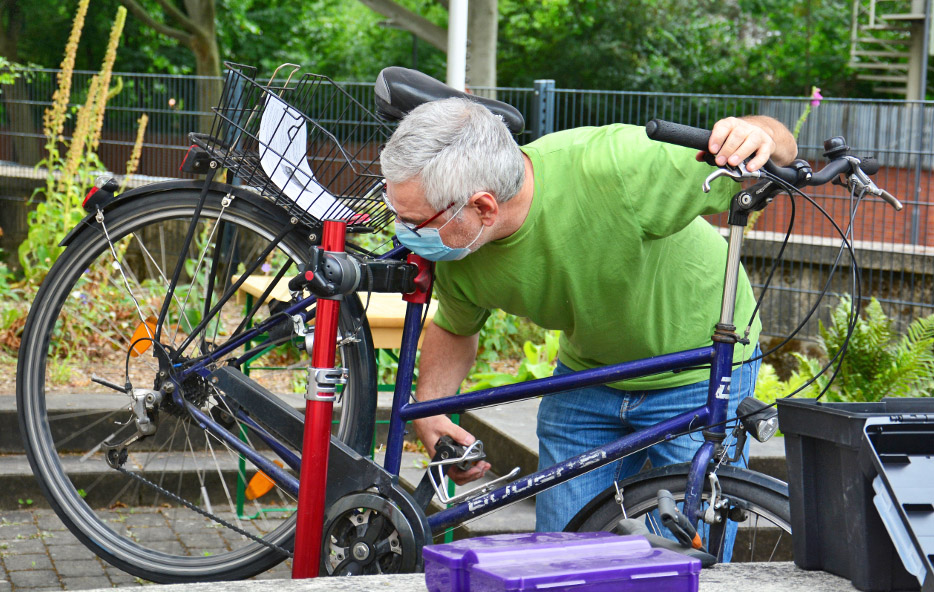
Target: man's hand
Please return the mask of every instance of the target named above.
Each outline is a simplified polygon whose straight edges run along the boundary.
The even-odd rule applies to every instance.
[[[775,163],[782,166],[790,163],[797,156],[797,145],[791,133],[779,121],[763,116],[752,116],[745,118],[728,117],[717,122],[712,129],[708,147],[709,153],[714,155],[718,166],[728,165],[736,167],[749,156],[756,155],[745,165],[749,171],[758,170],[771,158]],[[698,154],[698,160],[703,160],[703,152]]]
[[[448,435],[458,444],[468,446],[477,439],[462,428],[456,425],[446,416],[441,415],[412,421],[416,434],[424,445],[431,459],[435,454],[435,445],[442,436]],[[475,465],[466,471],[460,470],[453,466],[448,469],[448,474],[456,484],[461,485],[482,477],[491,466],[488,462],[478,461]]]

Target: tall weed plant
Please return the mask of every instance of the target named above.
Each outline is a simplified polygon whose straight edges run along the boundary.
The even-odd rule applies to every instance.
[[[36,284],[43,279],[62,250],[59,244],[71,228],[84,217],[81,206],[86,190],[92,185],[95,175],[105,170],[97,154],[102,132],[106,103],[122,89],[118,79],[117,87],[111,88],[113,67],[119,42],[126,19],[126,8],[118,8],[109,39],[101,70],[91,80],[82,105],[75,110],[71,106],[73,69],[87,11],[89,0],[80,0],[58,76],[58,85],[49,108],[45,112],[43,122],[46,156],[36,167],[46,173],[45,185],[35,190],[36,208],[27,217],[28,237],[19,245],[18,256],[27,284]],[[64,136],[66,121],[74,117],[74,128],[70,139]]]

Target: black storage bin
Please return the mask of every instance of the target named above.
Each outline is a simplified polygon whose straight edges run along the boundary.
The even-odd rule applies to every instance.
[[[872,403],[821,403],[806,399],[780,399],[778,403],[779,425],[784,434],[789,486],[794,563],[804,569],[819,569],[850,579],[855,587],[867,591],[919,590],[918,580],[905,570],[872,500],[874,494],[868,474],[874,473],[869,460],[863,457],[864,468],[860,466],[860,451],[865,421],[869,417],[908,413],[934,413],[934,399],[893,399]]]

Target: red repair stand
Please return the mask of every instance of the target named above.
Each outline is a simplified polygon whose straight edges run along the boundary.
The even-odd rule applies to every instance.
[[[318,577],[321,558],[325,504],[327,469],[333,406],[336,397],[335,386],[320,387],[318,377],[326,373],[334,373],[338,320],[340,301],[336,299],[319,299],[317,303],[315,334],[312,351],[312,367],[309,372],[308,389],[306,396],[305,420],[292,575],[293,579]],[[345,248],[346,223],[342,221],[326,220],[323,227],[322,250],[329,252],[343,252]]]

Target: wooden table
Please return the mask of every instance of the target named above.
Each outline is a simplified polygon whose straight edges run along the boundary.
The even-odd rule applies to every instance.
[[[372,293],[366,313],[376,349],[398,349],[401,344],[407,302],[403,301],[400,294]],[[254,275],[247,278],[238,291],[258,299],[267,289],[274,276]],[[287,302],[292,299],[287,287],[288,278],[282,278],[273,289],[268,298]],[[437,309],[437,301],[432,301],[428,309],[428,314],[426,322],[432,319]],[[367,305],[367,293],[359,294],[362,304]]]

